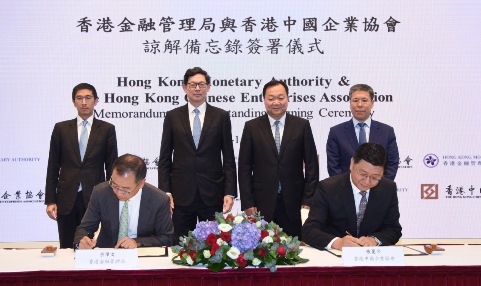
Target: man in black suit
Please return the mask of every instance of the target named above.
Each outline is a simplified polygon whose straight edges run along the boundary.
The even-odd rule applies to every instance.
[[[90,249],[95,247],[106,248],[129,248],[163,246],[170,246],[173,242],[173,227],[169,205],[170,201],[167,195],[155,187],[147,183],[145,178],[147,171],[145,163],[140,157],[130,154],[126,154],[119,157],[114,163],[112,175],[109,181],[98,184],[94,188],[88,208],[76,232],[74,242],[74,249]],[[102,224],[98,239],[93,239],[93,235],[98,229],[100,223]],[[122,227],[122,220],[123,215],[126,221]]]
[[[387,150],[387,164],[384,176],[394,181],[398,169],[399,161],[399,152],[393,127],[371,119],[371,111],[374,105],[374,91],[369,85],[363,84],[356,84],[351,87],[349,92],[350,100],[350,107],[353,119],[337,125],[331,128],[328,137],[326,146],[327,164],[328,172],[330,176],[338,175],[349,171],[350,161],[357,147],[363,143],[370,142],[381,144]]]
[[[212,106],[206,102],[206,96],[210,89],[210,76],[202,68],[196,67],[186,71],[183,81],[183,89],[188,98],[188,104],[169,111],[164,119],[162,139],[158,167],[159,188],[170,195],[175,237],[178,242],[179,237],[187,235],[189,231],[195,229],[197,221],[214,220],[216,212],[230,212],[237,193],[236,167],[232,141],[230,116],[228,112]]]
[[[315,143],[309,121],[286,113],[288,102],[288,86],[282,81],[272,80],[265,85],[263,89],[264,102],[267,114],[246,122],[241,139],[238,163],[239,173],[238,175],[242,209],[249,215],[255,212],[260,212],[268,222],[272,220],[281,226],[287,234],[301,237],[301,208],[309,208],[310,202],[318,181],[319,168]]]
[[[396,184],[391,180],[383,177],[387,155],[383,147],[376,143],[364,143],[356,151],[351,160],[350,172],[325,179],[319,183],[311,205],[309,216],[302,228],[303,241],[316,248],[340,249],[345,246],[362,246],[393,245],[400,239],[402,227],[399,222],[399,211]]]
[[[49,156],[46,179],[45,196],[46,212],[50,218],[57,221],[60,245],[61,248],[72,248],[76,228],[80,223],[89,202],[93,187],[98,183],[105,181],[106,176],[110,178],[113,162],[118,157],[115,127],[111,124],[93,117],[94,108],[98,102],[97,92],[91,84],[81,83],[74,87],[72,93],[72,101],[78,112],[77,118],[55,124],[51,137]]]

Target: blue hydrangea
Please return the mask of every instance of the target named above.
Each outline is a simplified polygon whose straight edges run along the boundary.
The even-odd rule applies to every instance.
[[[201,222],[197,223],[195,230],[192,233],[197,240],[200,241],[205,241],[208,235],[212,233],[218,235],[220,234],[220,230],[218,228],[218,223],[214,221],[203,221],[205,222]]]
[[[261,231],[255,224],[246,222],[247,223],[242,223],[234,226],[231,235],[231,242],[232,246],[237,247],[242,254],[247,250],[253,250],[258,246],[261,233]]]

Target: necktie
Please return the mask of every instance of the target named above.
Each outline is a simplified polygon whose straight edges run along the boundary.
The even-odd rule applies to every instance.
[[[280,153],[280,142],[281,144],[280,138],[280,134],[279,127],[280,121],[275,121],[275,142],[277,149],[278,153]]]
[[[200,112],[198,109],[194,109],[195,117],[194,116],[193,127],[193,137],[196,148],[198,147],[198,145],[201,133],[201,125],[199,116]]]
[[[86,120],[85,119],[82,123],[83,126],[82,131],[80,137],[79,144],[81,160],[83,161],[88,141],[88,134],[87,125],[88,121]]]
[[[278,153],[280,153],[280,132],[279,127],[280,121],[275,121],[275,142]],[[281,183],[279,180],[278,187],[278,193],[281,193]]]
[[[363,219],[365,213],[367,202],[366,194],[368,194],[364,191],[360,191],[359,194],[362,196],[359,207],[359,211],[357,217],[357,237],[359,237],[360,225]]]
[[[128,204],[129,200],[126,200],[124,203],[121,213],[120,217],[119,226],[118,240],[128,236],[129,213],[128,208]]]
[[[362,122],[358,123],[359,128],[360,126],[359,137],[359,145],[363,144],[367,142],[366,137],[366,132],[364,126],[367,124],[365,123],[360,123]]]

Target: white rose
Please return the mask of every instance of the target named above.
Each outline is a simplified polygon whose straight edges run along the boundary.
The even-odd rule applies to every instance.
[[[260,228],[262,227],[262,225],[261,221],[257,221],[256,224],[257,227]]]
[[[267,244],[269,243],[273,243],[273,241],[272,237],[268,236],[266,236],[262,241],[262,242]]]
[[[269,236],[274,236],[274,234],[275,234],[273,230],[268,230],[269,234]]]
[[[223,232],[230,232],[228,231],[232,230],[232,226],[228,224],[219,224],[218,227],[219,230]]]
[[[210,250],[205,250],[204,249],[203,254],[205,258],[210,258],[211,256]]]
[[[220,238],[217,239],[217,243],[219,246],[226,245],[228,244]]]
[[[193,265],[194,262],[193,261],[190,256],[190,255],[186,258],[186,261],[189,265]]]
[[[287,242],[287,238],[283,236],[281,236],[280,239],[281,242]]]
[[[240,253],[239,249],[235,247],[231,247],[227,252],[227,256],[228,256],[232,259],[237,259],[240,254]]]
[[[242,222],[244,219],[242,216],[236,216],[234,220],[234,224],[238,224]]]
[[[262,261],[257,258],[254,258],[252,261],[253,266],[257,266],[261,264]]]

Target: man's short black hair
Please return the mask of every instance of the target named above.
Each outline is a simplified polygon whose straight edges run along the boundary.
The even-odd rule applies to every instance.
[[[75,96],[79,90],[86,89],[91,91],[94,97],[94,99],[96,99],[98,98],[96,90],[94,86],[90,84],[86,83],[80,83],[73,88],[72,93],[72,100],[75,101]]]
[[[116,159],[113,165],[113,169],[121,176],[127,175],[132,172],[135,174],[136,180],[137,183],[146,177],[147,170],[146,165],[143,159],[135,155],[129,154],[128,153],[121,156]]]
[[[196,67],[189,69],[185,72],[183,82],[184,85],[187,85],[188,81],[189,78],[198,74],[200,74],[204,75],[205,79],[207,84],[210,84],[211,79],[207,72],[201,68],[199,67]]]
[[[263,88],[263,98],[265,98],[266,94],[266,89],[273,86],[279,85],[279,84],[283,86],[286,92],[286,96],[287,95],[289,94],[288,89],[288,88],[287,84],[283,81],[277,80],[274,78],[273,79],[265,84]]]
[[[356,84],[351,87],[349,91],[349,99],[351,99],[353,93],[357,91],[363,91],[368,92],[371,99],[372,100],[374,100],[374,93],[373,88],[366,84]]]
[[[387,154],[383,146],[379,144],[375,143],[364,143],[358,147],[353,156],[354,163],[359,163],[361,159],[375,166],[381,166],[385,170],[387,159]]]

